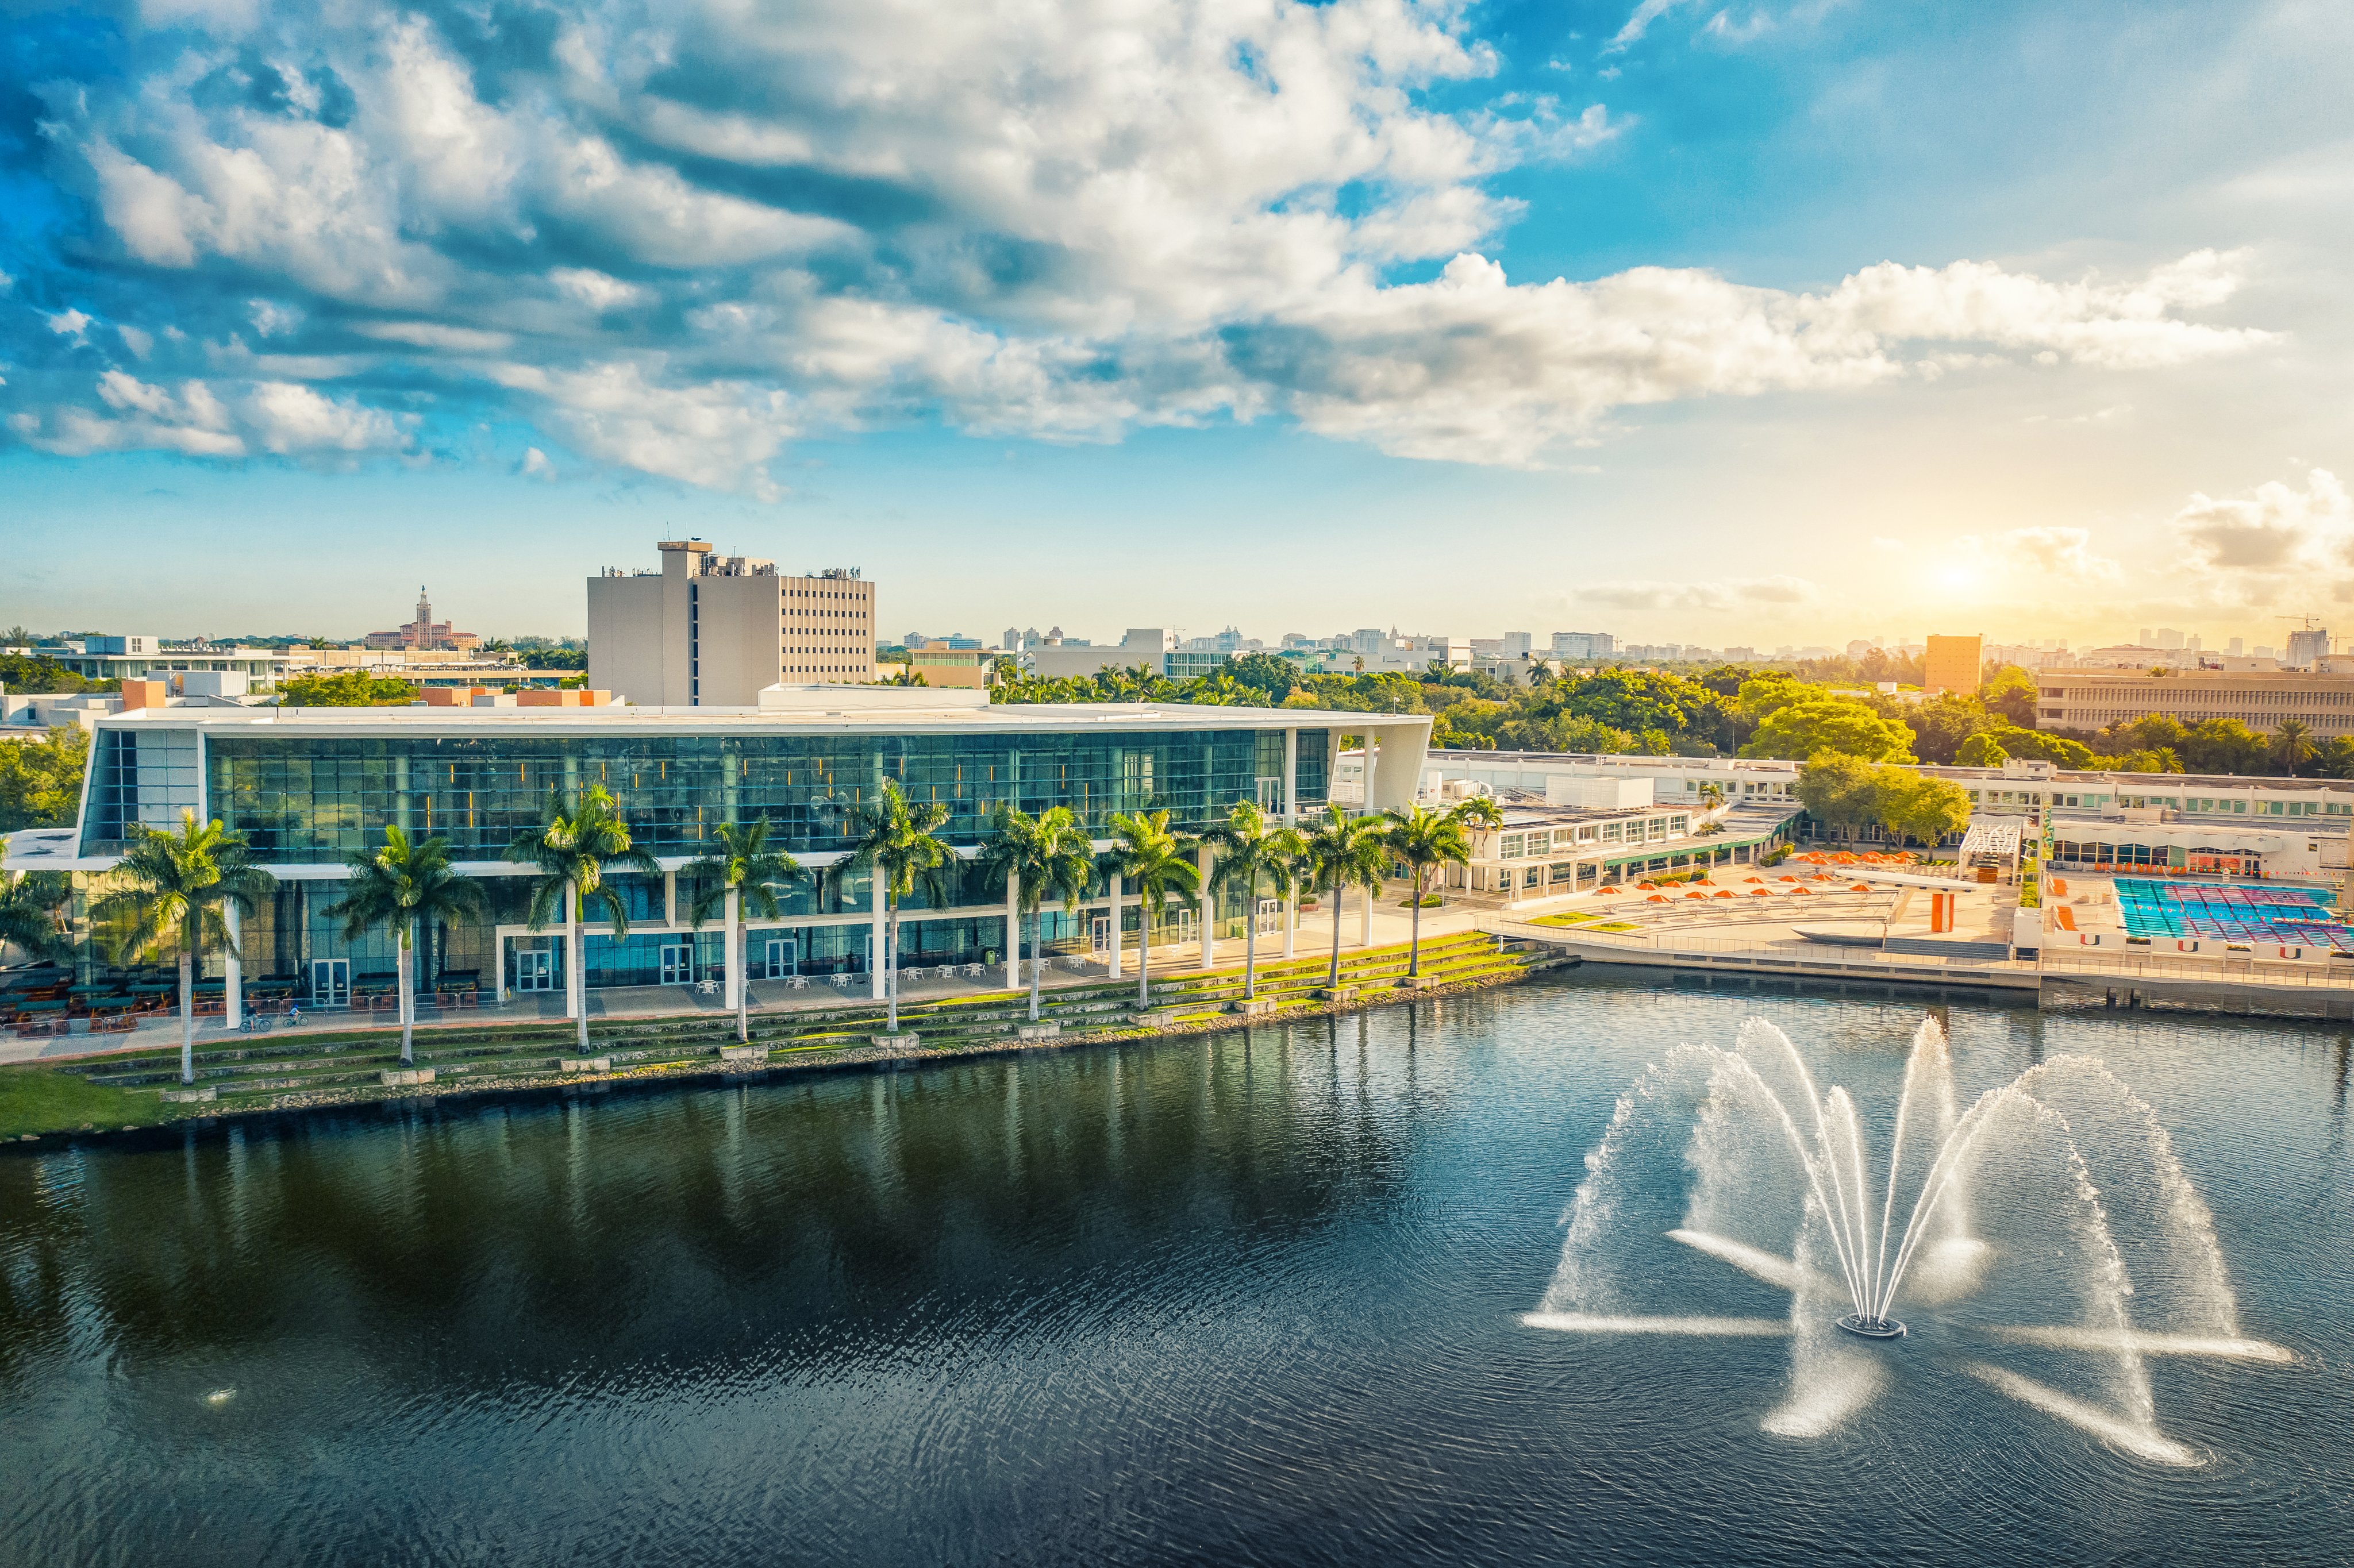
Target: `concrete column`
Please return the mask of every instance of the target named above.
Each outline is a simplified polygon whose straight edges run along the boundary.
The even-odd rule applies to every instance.
[[[685,924],[684,912],[679,907],[677,887],[677,872],[667,871],[663,874],[664,888],[664,924],[675,927]]]
[[[887,960],[885,949],[886,928],[886,909],[882,874],[878,866],[875,871],[873,890],[870,956],[871,995],[873,1000],[884,1001]]]
[[[1299,758],[1299,730],[1295,727],[1285,731],[1285,775],[1282,816],[1286,823],[1296,823],[1299,816],[1298,795]]]
[[[223,1018],[225,1029],[233,1033],[240,1027],[242,1019],[241,989],[241,959],[237,950],[242,941],[241,912],[234,901],[225,902],[223,911],[231,947],[224,955],[223,966],[225,1009]]]
[[[724,1004],[731,1013],[736,1010],[745,981],[742,947],[737,940],[742,906],[740,893],[729,893],[725,912]]]
[[[1122,875],[1116,870],[1109,874],[1108,889],[1109,893],[1110,945],[1108,976],[1112,979],[1121,978],[1123,970],[1122,957],[1122,908],[1121,905]]]
[[[1296,882],[1286,893],[1284,906],[1283,959],[1289,959],[1295,957],[1296,941],[1299,920],[1299,903],[1298,885]]]
[[[1197,853],[1197,863],[1201,875],[1197,917],[1199,921],[1199,959],[1202,969],[1213,967],[1214,949],[1213,929],[1215,895],[1211,885],[1213,853],[1205,846]]]
[[[1363,793],[1363,810],[1369,814],[1375,810],[1374,790],[1378,749],[1376,734],[1369,727],[1362,736]]]
[[[1362,922],[1360,946],[1371,947],[1373,940],[1373,906],[1380,895],[1378,889],[1359,888],[1363,903],[1361,916]],[[1339,919],[1339,914],[1336,906],[1335,919]]]
[[[565,891],[566,948],[564,959],[567,973],[567,1019],[585,1016],[585,949],[587,936],[585,929],[580,930],[577,945],[570,940],[576,927],[578,891],[567,885]]]
[[[1004,984],[1007,991],[1022,990],[1021,967],[1022,933],[1020,927],[1018,875],[1010,874],[1007,883],[1005,914],[1006,944],[1004,965]]]

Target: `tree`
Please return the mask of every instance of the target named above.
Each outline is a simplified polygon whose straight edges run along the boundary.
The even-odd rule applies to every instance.
[[[2341,779],[2354,779],[2354,738],[2340,736],[2323,743],[2317,757],[2315,770],[2321,777]]]
[[[51,727],[44,738],[0,744],[0,832],[24,828],[70,824],[77,816],[90,742],[89,734],[75,725]]]
[[[279,705],[289,707],[337,706],[407,706],[416,699],[417,688],[405,679],[373,676],[365,670],[355,669],[334,674],[308,674],[290,676],[279,684]]]
[[[1999,768],[2009,759],[2009,754],[1999,741],[1990,734],[1980,732],[1969,735],[1959,745],[1953,760],[1959,766],[1983,768]]]
[[[2192,772],[2244,775],[2263,774],[2270,771],[2272,752],[2268,739],[2237,719],[2213,718],[2202,722],[2190,730],[2179,749],[2186,765]]]
[[[419,923],[477,917],[487,903],[480,883],[455,871],[450,862],[446,839],[433,835],[413,845],[401,827],[387,824],[384,847],[375,852],[355,851],[345,858],[351,874],[343,897],[321,912],[327,917],[344,921],[344,939],[355,942],[372,929],[386,928],[396,933],[402,1062],[412,1063],[414,1011],[413,948]]]
[[[1448,809],[1447,814],[1469,829],[1495,830],[1502,828],[1504,819],[1502,809],[1491,796],[1473,795],[1465,798]],[[1710,784],[1704,789],[1715,787]]]
[[[716,908],[725,906],[725,964],[736,991],[738,1042],[748,1042],[748,932],[745,925],[747,905],[763,919],[774,919],[779,915],[776,892],[807,877],[803,867],[790,855],[767,847],[768,821],[763,817],[748,823],[721,823],[714,830],[717,851],[687,863],[680,873],[705,884],[690,910],[691,926],[699,930]]]
[[[929,895],[940,897],[946,885],[944,868],[954,859],[954,852],[935,832],[948,821],[949,808],[937,801],[909,802],[896,780],[885,780],[881,793],[857,809],[855,846],[844,865],[871,871],[885,894],[886,906],[886,942],[884,955],[888,1032],[898,1033],[898,930],[901,902],[922,885]]]
[[[1382,844],[1391,856],[1407,867],[1411,882],[1412,929],[1408,979],[1419,977],[1419,922],[1429,871],[1447,863],[1469,863],[1472,848],[1463,820],[1451,812],[1436,812],[1416,804],[1403,813],[1388,812]]]
[[[1976,696],[1949,692],[1937,694],[1905,710],[1903,720],[1915,732],[1914,753],[1924,763],[1958,763],[1960,750],[1970,736],[2004,724],[1990,715]]]
[[[1287,826],[1269,827],[1264,812],[1255,802],[1241,800],[1233,805],[1225,821],[1210,829],[1203,837],[1215,853],[1213,887],[1242,887],[1246,912],[1246,999],[1254,998],[1257,894],[1263,879],[1280,895],[1288,894],[1293,885],[1296,864],[1305,846],[1298,832]]]
[[[50,656],[29,654],[0,654],[0,686],[20,694],[71,694],[118,689],[117,680],[85,677],[66,668]]]
[[[1201,872],[1191,857],[1195,846],[1168,829],[1168,810],[1114,815],[1108,820],[1115,842],[1106,859],[1126,882],[1135,885],[1140,900],[1139,1007],[1149,1006],[1149,956],[1152,924],[1163,915],[1172,894],[1190,900],[1199,895]]]
[[[1049,890],[1061,894],[1066,913],[1076,908],[1090,885],[1095,868],[1092,841],[1067,806],[1055,806],[1033,816],[1009,805],[999,806],[992,832],[980,857],[990,876],[1013,892],[1018,917],[1028,920],[1032,965],[1028,1016],[1035,1022],[1039,1018],[1043,961],[1042,906]],[[1019,930],[1008,933],[1019,956]]]
[[[1881,824],[1898,838],[1900,844],[1914,839],[1933,849],[1949,834],[1967,826],[1972,809],[1967,792],[1952,782],[1895,768],[1883,767],[1876,770],[1878,812]]]
[[[1905,724],[1884,718],[1859,702],[1811,698],[1779,708],[1764,720],[1741,755],[1759,758],[1806,758],[1828,750],[1872,761],[1910,760],[1914,733]]]
[[[1350,816],[1341,806],[1328,803],[1324,813],[1303,836],[1301,873],[1310,887],[1332,895],[1332,941],[1327,989],[1338,987],[1341,921],[1341,894],[1350,886],[1363,888],[1368,900],[1378,895],[1387,853],[1383,843],[1383,825],[1373,819]]]
[[[63,963],[71,959],[72,946],[68,934],[58,924],[58,912],[67,902],[71,893],[70,876],[62,873],[29,873],[0,883],[0,950],[14,945],[38,961]]]
[[[2014,665],[2002,667],[1983,683],[1979,694],[1980,700],[1988,712],[2020,728],[2032,728],[2036,715],[2037,687],[2035,676]]]
[[[2274,727],[2272,737],[2271,753],[2285,766],[2289,776],[2296,777],[2299,767],[2314,759],[2320,749],[2312,737],[2309,726],[2295,718],[2283,718]]]
[[[1809,815],[1824,826],[1852,831],[1878,819],[1880,779],[1872,764],[1861,758],[1829,751],[1812,757],[1801,769],[1793,790]]]
[[[588,1046],[582,911],[595,902],[606,910],[615,941],[627,939],[629,924],[626,904],[607,881],[616,869],[659,875],[660,864],[649,853],[636,847],[610,794],[601,787],[594,787],[574,801],[552,800],[544,821],[517,834],[504,853],[507,860],[531,863],[538,873],[532,884],[526,923],[531,931],[543,930],[561,903],[566,925],[567,992],[574,1000],[579,1051],[585,1057]]]
[[[1228,671],[1238,683],[1259,689],[1278,703],[1302,684],[1301,671],[1291,660],[1263,652],[1250,652],[1229,662]]]
[[[122,923],[112,943],[117,963],[151,951],[176,955],[182,1025],[181,1082],[193,1083],[193,989],[196,969],[207,949],[217,948],[234,956],[239,952],[223,913],[231,906],[249,916],[275,885],[275,878],[253,863],[245,835],[227,831],[218,820],[199,825],[193,811],[184,811],[181,830],[172,833],[138,825],[111,877],[118,885],[91,908],[94,924]]]

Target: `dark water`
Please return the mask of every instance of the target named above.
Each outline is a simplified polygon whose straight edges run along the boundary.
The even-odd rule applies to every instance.
[[[2345,1038],[2325,1032],[1950,1010],[1966,1094],[2062,1050],[2100,1054],[2157,1107],[2216,1218],[2250,1332],[2296,1349],[2293,1366],[2153,1362],[2161,1424],[2208,1458],[2190,1470],[2138,1462],[1970,1380],[1900,1371],[1887,1397],[1829,1439],[1799,1444],[1763,1434],[1790,1353],[1780,1341],[1590,1340],[1522,1328],[1560,1254],[1559,1218],[1619,1092],[1657,1053],[1683,1039],[1724,1043],[1752,1011],[1787,1029],[1828,1077],[1889,1093],[1920,1005],[1679,991],[1571,980],[1257,1033],[865,1076],[319,1119],[0,1160],[0,1561],[32,1563],[2342,1563],[2354,1556],[2354,1395]]]

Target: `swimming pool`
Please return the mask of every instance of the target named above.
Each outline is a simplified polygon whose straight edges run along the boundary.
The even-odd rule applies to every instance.
[[[2122,918],[2129,935],[2144,937],[2202,938],[2354,949],[2354,930],[2339,920],[2327,890],[2279,885],[2203,885],[2122,878],[2115,882]]]

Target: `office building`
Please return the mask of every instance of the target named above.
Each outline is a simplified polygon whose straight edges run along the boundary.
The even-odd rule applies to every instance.
[[[2236,719],[2261,733],[2268,733],[2287,718],[2304,723],[2317,740],[2354,733],[2354,673],[2168,668],[2166,672],[2052,672],[2038,678],[2037,724],[2039,728],[2088,731],[2152,714],[2169,714],[2189,726],[2212,718]]]
[[[63,669],[93,680],[170,678],[197,672],[229,673],[245,675],[251,689],[272,687],[298,661],[298,651],[236,646],[216,647],[201,641],[169,643],[146,634],[86,636],[33,643],[19,650],[29,657],[48,660]]]
[[[781,576],[771,560],[718,556],[701,540],[661,542],[659,570],[610,570],[587,581],[590,686],[613,691],[636,704],[674,707],[755,705],[762,690],[779,683],[857,683],[875,681],[875,588],[852,569],[834,568],[806,576]]]
[[[812,875],[785,894],[778,918],[752,920],[749,972],[756,978],[857,976],[875,985],[885,906],[868,873],[845,866],[860,815],[885,781],[949,812],[941,832],[960,855],[939,898],[922,889],[905,902],[902,963],[1002,963],[1009,954],[1006,894],[972,863],[1000,805],[1069,808],[1103,849],[1113,813],[1165,809],[1178,832],[1199,834],[1245,800],[1283,817],[1322,809],[1340,732],[1373,737],[1375,807],[1410,804],[1431,729],[1427,716],[1161,705],[991,705],[985,694],[911,688],[771,685],[750,707],[486,706],[307,709],[168,706],[100,717],[78,826],[23,831],[8,838],[5,869],[72,872],[77,966],[86,973],[110,961],[88,926],[94,881],[115,867],[135,824],[168,829],[188,811],[249,835],[257,859],[281,881],[241,929],[239,961],[208,950],[205,974],[231,998],[258,979],[316,1005],[335,1006],[395,967],[390,937],[349,938],[319,913],[341,896],[346,855],[380,845],[387,824],[445,837],[460,870],[485,884],[488,906],[479,919],[436,924],[421,957],[429,987],[479,985],[483,996],[563,991],[576,1007],[583,988],[695,981],[726,967],[718,927],[689,920],[694,887],[680,868],[712,850],[719,824],[759,819]],[[531,868],[501,858],[514,835],[590,786],[604,788],[660,872],[611,879],[631,918],[626,939],[591,920],[576,951],[558,925],[535,931],[527,921]],[[1238,934],[1251,906],[1240,889],[1171,908],[1154,940]],[[1110,888],[1099,880],[1075,916],[1048,902],[1047,941],[1086,943],[1094,922],[1111,919]],[[1131,934],[1139,914],[1131,887],[1118,914]]]
[[[1926,640],[1923,689],[1931,693],[1946,692],[1976,693],[1981,684],[1981,671],[1984,660],[1984,637],[1974,635],[1930,635]]]
[[[1615,634],[1596,632],[1572,631],[1553,633],[1551,639],[1551,654],[1556,660],[1584,660],[1608,657],[1618,650]]]
[[[1032,673],[1041,679],[1087,677],[1105,671],[1121,671],[1140,667],[1157,676],[1171,673],[1170,661],[1176,649],[1176,637],[1164,628],[1129,628],[1119,644],[1098,647],[1089,643],[1061,641],[1057,632],[1050,633],[1047,641],[1026,656]],[[1213,664],[1224,664],[1226,654],[1188,655]]]

